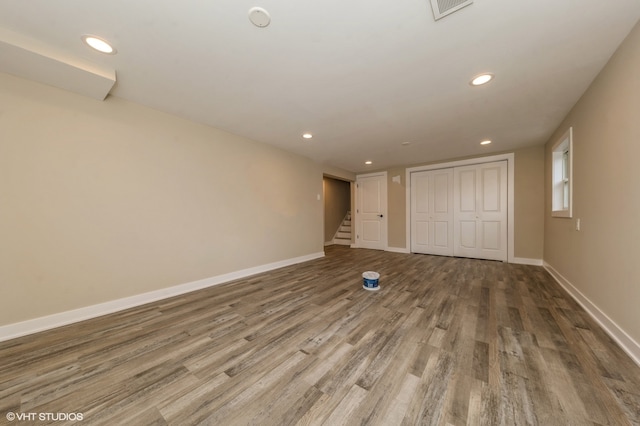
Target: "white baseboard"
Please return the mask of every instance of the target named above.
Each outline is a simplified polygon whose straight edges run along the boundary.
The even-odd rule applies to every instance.
[[[539,266],[543,265],[542,259],[535,259],[515,257],[511,263],[517,264],[521,264]],[[400,253],[407,253],[405,254],[411,253],[410,248],[394,247],[387,247],[386,251]]]
[[[518,257],[514,257],[510,263],[519,264],[538,266],[543,266],[543,260],[541,259],[524,258]]]
[[[336,244],[332,241],[327,241],[329,242],[325,242],[324,245],[325,247],[328,246]]]
[[[158,290],[94,305],[3,326],[0,326],[0,341],[4,341],[101,316],[164,299],[172,297],[261,273],[323,257],[325,252],[318,252],[312,254],[284,260],[191,282]]]
[[[391,247],[387,247],[385,251],[393,252],[398,253],[410,253],[410,250],[407,248]]]
[[[636,364],[640,366],[640,345],[610,318],[603,312],[581,292],[554,268],[546,262],[542,265],[558,283],[573,297],[576,302],[582,306],[585,310],[603,329],[632,359]]]
[[[392,247],[388,247],[384,249],[384,251],[402,253],[410,253],[409,249],[403,248]],[[362,248],[356,243],[352,243],[350,246],[350,248]]]

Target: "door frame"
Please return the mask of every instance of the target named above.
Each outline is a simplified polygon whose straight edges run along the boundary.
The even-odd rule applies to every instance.
[[[358,179],[378,176],[384,178],[387,193],[385,194],[384,201],[384,205],[382,206],[384,217],[384,225],[385,229],[383,242],[384,246],[382,250],[386,251],[388,247],[388,178],[387,171],[378,172],[356,175],[355,185],[354,200],[355,214],[352,213],[354,221],[354,235],[359,235],[360,229],[360,215],[358,203],[359,197],[358,190]],[[354,243],[350,246],[353,248],[360,248],[359,239],[357,238],[353,238]]]
[[[463,166],[474,165],[499,161],[507,161],[507,256],[507,263],[515,263],[514,248],[514,182],[515,154],[513,153],[495,155],[433,164],[408,168],[406,170],[406,248],[407,252],[411,253],[411,173],[416,172]]]

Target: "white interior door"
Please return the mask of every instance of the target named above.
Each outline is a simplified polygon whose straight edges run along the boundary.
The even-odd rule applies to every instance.
[[[507,261],[507,165],[505,160],[497,162],[454,168],[454,255],[458,256]]]
[[[361,248],[378,249],[382,250],[387,249],[387,178],[386,173],[362,175],[357,176],[356,185],[356,246]]]
[[[453,168],[444,169],[411,173],[411,252],[418,253],[453,256]]]

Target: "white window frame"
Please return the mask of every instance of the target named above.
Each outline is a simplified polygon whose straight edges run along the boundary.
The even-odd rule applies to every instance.
[[[552,186],[551,190],[552,198],[552,209],[551,216],[556,217],[571,218],[573,215],[572,207],[573,189],[573,134],[572,127],[569,128],[555,143],[552,148]]]

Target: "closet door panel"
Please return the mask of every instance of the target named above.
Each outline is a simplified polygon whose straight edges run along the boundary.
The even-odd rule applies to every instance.
[[[454,168],[454,255],[458,256],[507,261],[507,165],[506,161],[495,162]]]
[[[453,168],[435,170],[411,173],[411,252],[418,253],[444,255],[453,255]]]

